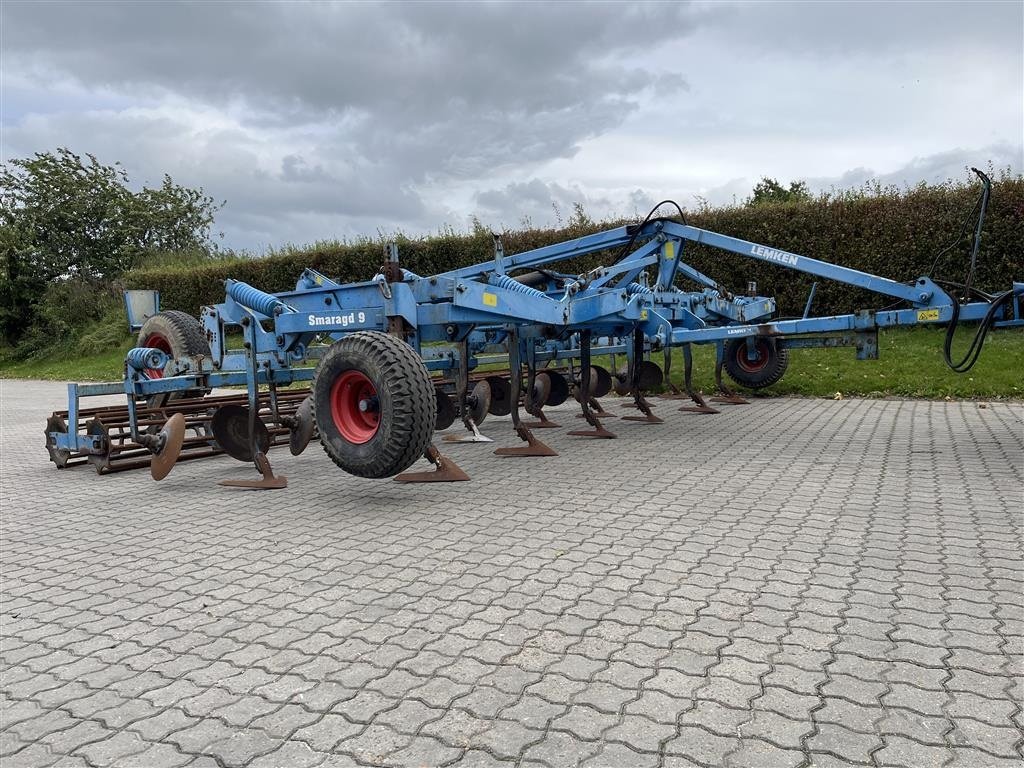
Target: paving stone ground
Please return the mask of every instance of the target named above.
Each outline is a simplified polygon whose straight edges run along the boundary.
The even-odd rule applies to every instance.
[[[609,421],[621,439],[593,442],[550,429],[541,436],[561,453],[552,459],[499,459],[483,444],[444,448],[474,477],[472,483],[409,486],[347,477],[314,446],[300,458],[275,450],[273,465],[291,479],[289,490],[257,493],[221,488],[215,482],[251,472],[228,458],[182,464],[158,485],[143,471],[98,478],[88,467],[58,471],[47,462],[41,430],[48,411],[63,406],[64,388],[55,384],[2,382],[2,699],[0,764],[15,766],[603,766],[1020,766],[1022,758],[1024,409],[1019,404],[775,399],[724,409],[718,416],[685,415],[663,401],[661,426]],[[514,445],[507,419],[484,424],[500,444]],[[551,414],[564,425],[580,423],[564,407]]]

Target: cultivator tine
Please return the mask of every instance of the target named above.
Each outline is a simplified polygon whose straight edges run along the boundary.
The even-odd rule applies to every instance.
[[[590,363],[592,331],[583,329],[580,333],[580,346],[581,378],[578,398],[582,408],[582,416],[595,429],[591,430],[578,430],[570,431],[568,435],[609,439],[616,438],[615,434],[604,428],[596,415],[591,412],[590,382],[592,371]]]
[[[511,379],[511,393],[510,400],[512,407],[511,413],[513,425],[517,435],[528,445],[515,447],[506,447],[495,449],[494,454],[501,456],[558,456],[557,452],[537,439],[528,428],[521,422],[519,414],[519,403],[522,372],[520,358],[520,346],[518,335],[513,332],[510,336],[510,347],[509,356]],[[547,390],[540,393],[545,401],[550,393],[550,382],[549,380]],[[532,401],[531,391],[535,382],[529,382],[527,398]]]
[[[516,434],[528,444],[524,446],[498,448],[494,451],[495,455],[504,456],[531,456],[536,457],[557,456],[558,452],[537,439],[526,425],[520,422],[515,428]]]
[[[602,404],[595,398],[587,398],[587,404],[593,415],[599,418],[618,418],[618,415],[604,410]],[[585,412],[584,413],[576,414],[576,418],[586,418]],[[624,407],[634,407],[632,406],[624,403]]]
[[[687,394],[696,405],[694,406],[682,406],[678,410],[684,412],[690,412],[702,414],[717,414],[721,412],[708,405],[702,394],[693,388],[692,381],[692,353],[690,344],[683,344],[684,366],[684,386]]]
[[[282,489],[287,487],[287,478],[283,476],[275,476],[266,454],[261,451],[257,451],[253,459],[254,464],[263,477],[258,480],[222,480],[219,484],[223,486],[257,490],[266,489]]]
[[[549,420],[541,408],[537,407],[534,411],[527,411],[538,418],[536,421],[522,422],[523,425],[531,429],[561,428],[559,424]]]
[[[463,419],[468,425],[468,429],[472,432],[468,435],[455,434],[443,436],[443,441],[450,443],[486,443],[493,442],[493,439],[482,434],[476,424],[470,419]]]
[[[646,401],[638,391],[634,393],[635,407],[644,415],[640,416],[624,416],[620,418],[625,421],[631,421],[654,424],[664,423],[664,420],[654,415],[651,409],[651,404]]]
[[[715,382],[717,390],[720,394],[711,398],[715,402],[737,405],[749,404],[749,401],[741,397],[724,383],[722,376],[722,370],[724,362],[724,346],[720,341],[717,345],[715,372]]]
[[[664,346],[664,381],[667,391],[659,395],[659,399],[685,399],[689,396],[671,381],[671,373],[672,349],[671,345]]]
[[[423,471],[402,473],[393,477],[394,481],[404,483],[451,482],[467,481],[471,478],[449,458],[442,455],[432,443],[423,456],[435,466],[434,471]]]
[[[468,342],[462,341],[459,347],[459,361],[456,379],[456,389],[458,409],[469,435],[445,435],[443,441],[453,443],[467,443],[494,442],[491,438],[485,436],[479,431],[478,424],[482,423],[488,412],[491,400],[489,383],[485,380],[477,382],[471,394],[468,393],[468,383],[469,349]]]
[[[642,331],[638,330],[634,332],[634,348],[628,371],[631,387],[631,391],[634,401],[634,406],[644,415],[640,416],[623,416],[622,420],[656,424],[663,423],[663,420],[653,414],[651,406],[644,398],[641,391],[641,378],[647,361],[643,361],[643,354],[644,336]],[[656,369],[657,365],[651,364]],[[661,373],[659,368],[658,375]]]

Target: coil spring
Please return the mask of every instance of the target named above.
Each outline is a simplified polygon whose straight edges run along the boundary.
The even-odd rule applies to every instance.
[[[626,287],[627,294],[631,296],[640,294],[645,295],[654,293],[652,289],[635,282],[631,282]]]
[[[156,348],[139,347],[129,350],[126,356],[126,361],[129,366],[136,370],[142,371],[150,369],[163,369],[170,359],[168,355],[161,350]]]
[[[231,280],[228,284],[227,290],[228,294],[234,301],[243,306],[269,317],[273,317],[276,308],[286,306],[281,300],[274,296],[251,286],[244,282]]]
[[[543,292],[519,282],[507,275],[497,275],[492,277],[491,284],[504,289],[532,296],[547,297]]]

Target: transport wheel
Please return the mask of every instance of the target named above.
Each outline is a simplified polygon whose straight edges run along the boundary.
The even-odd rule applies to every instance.
[[[173,359],[177,359],[198,356],[210,357],[211,352],[199,321],[187,313],[175,310],[168,310],[153,315],[145,321],[138,335],[137,346],[157,348],[169,355]],[[150,397],[150,407],[159,407],[172,400],[202,397],[209,393],[209,389],[196,389]],[[146,374],[152,379],[164,377],[161,369],[146,369]]]
[[[749,360],[746,339],[733,339],[726,343],[724,366],[728,374],[737,384],[753,389],[765,388],[779,381],[787,369],[789,361],[788,350],[774,339],[766,338],[757,338],[754,343],[756,358]]]
[[[352,475],[369,478],[386,478],[402,472],[423,456],[430,443],[437,420],[437,395],[429,374],[418,354],[401,339],[381,332],[368,331],[349,334],[332,345],[319,363],[313,378],[312,394],[313,414],[326,454],[341,468]]]

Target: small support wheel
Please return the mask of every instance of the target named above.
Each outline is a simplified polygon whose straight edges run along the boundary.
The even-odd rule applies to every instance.
[[[786,347],[773,338],[758,337],[754,341],[754,359],[749,358],[746,339],[732,339],[725,344],[724,365],[726,372],[737,384],[752,389],[766,388],[779,381],[787,370],[789,362],[789,355]]]
[[[334,343],[320,361],[314,376],[312,390],[313,414],[324,450],[337,465],[348,473],[365,478],[386,478],[402,472],[418,460],[428,449],[437,420],[437,397],[433,382],[419,355],[407,344],[397,337],[374,331],[352,333]]]
[[[146,320],[139,332],[137,342],[138,347],[149,347],[159,349],[174,359],[202,356],[207,358],[211,356],[211,351],[199,321],[188,313],[175,310],[169,310],[157,313]],[[207,388],[151,396],[149,400],[150,407],[162,407],[165,403],[178,399],[203,397],[210,392]],[[163,369],[147,369],[145,372],[150,379],[163,378]]]

